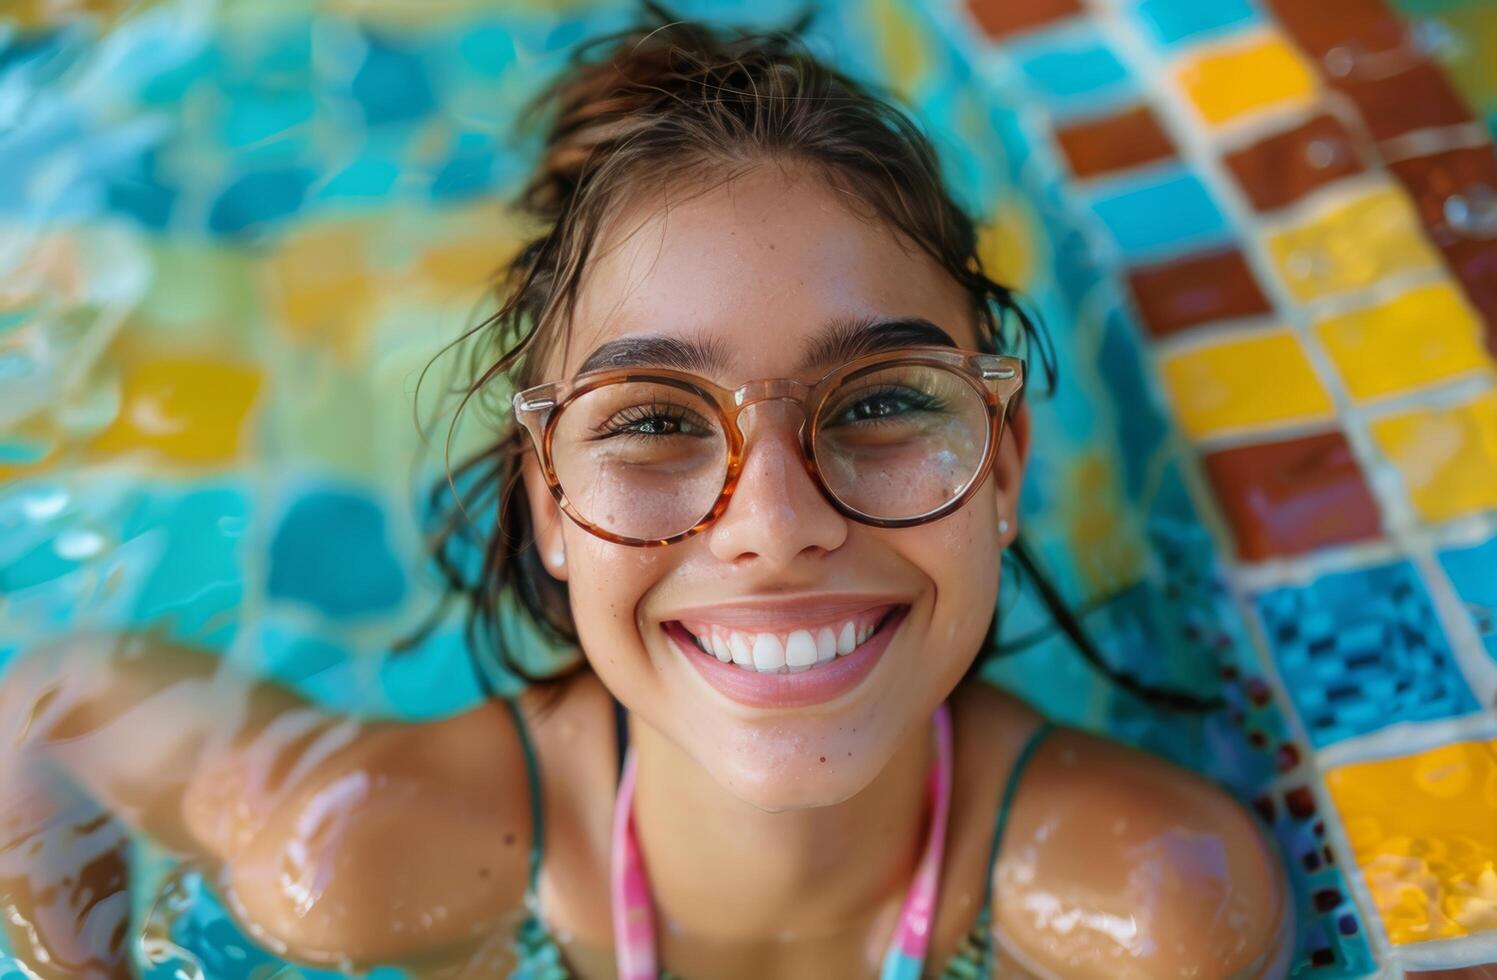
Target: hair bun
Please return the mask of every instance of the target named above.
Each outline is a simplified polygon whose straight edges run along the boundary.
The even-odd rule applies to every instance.
[[[545,111],[556,113],[546,131],[542,155],[520,198],[522,205],[539,218],[553,221],[564,211],[583,180],[590,162],[608,158],[607,150],[654,123],[673,104],[684,106],[702,103],[754,87],[754,61],[772,72],[771,62],[791,44],[810,20],[804,13],[789,27],[764,33],[726,30],[679,19],[656,3],[645,2],[646,21],[622,31],[596,38],[574,50],[567,69],[536,97],[527,110],[528,118]]]

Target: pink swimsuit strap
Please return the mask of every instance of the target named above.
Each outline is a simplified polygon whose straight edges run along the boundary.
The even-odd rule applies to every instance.
[[[659,968],[656,952],[653,903],[634,827],[632,804],[635,782],[635,753],[632,745],[627,750],[616,799],[613,821],[613,858],[610,877],[615,948],[620,980],[658,980]],[[928,948],[947,827],[952,779],[952,735],[949,709],[943,701],[934,714],[937,759],[927,782],[932,809],[927,838],[920,864],[908,890],[882,971],[883,978],[918,976]]]

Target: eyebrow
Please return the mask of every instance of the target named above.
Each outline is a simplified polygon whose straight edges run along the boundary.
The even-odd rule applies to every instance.
[[[831,319],[816,335],[802,342],[801,369],[807,369],[840,363],[870,354],[914,346],[959,346],[947,332],[929,320],[918,317],[865,317]],[[595,370],[637,367],[665,367],[705,374],[726,373],[731,359],[720,340],[645,335],[626,337],[604,343],[592,351],[579,367],[578,374]]]

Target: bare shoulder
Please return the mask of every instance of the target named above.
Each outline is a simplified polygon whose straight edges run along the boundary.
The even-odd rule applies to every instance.
[[[184,803],[195,829],[224,859],[219,883],[250,932],[290,958],[313,963],[404,963],[464,959],[497,934],[512,931],[523,912],[533,834],[525,750],[509,703],[493,700],[453,717],[421,724],[298,721],[290,716],[204,768]],[[519,704],[522,717],[535,699],[525,697]]]
[[[1022,773],[994,874],[995,928],[1000,945],[1039,975],[1130,977],[1276,977],[1284,975],[1291,931],[1289,900],[1279,860],[1250,813],[1227,793],[1200,776],[1143,751],[1063,726],[1048,733]],[[1031,709],[1000,691],[978,695],[1004,774],[1039,720]]]

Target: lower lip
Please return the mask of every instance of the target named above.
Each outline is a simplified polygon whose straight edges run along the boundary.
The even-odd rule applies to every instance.
[[[684,629],[674,622],[666,631],[707,683],[729,699],[749,707],[770,708],[799,707],[827,702],[854,688],[875,666],[888,646],[894,633],[907,614],[909,607],[905,606],[895,611],[868,640],[849,654],[837,657],[834,661],[794,673],[757,673],[720,660],[698,648]]]

